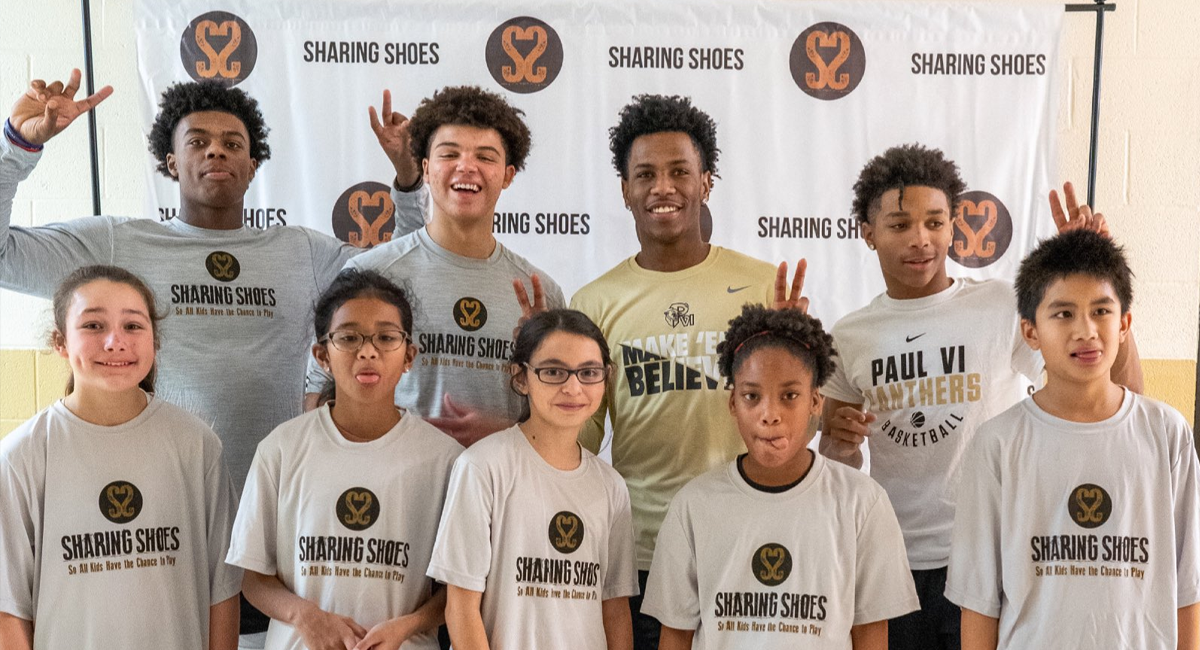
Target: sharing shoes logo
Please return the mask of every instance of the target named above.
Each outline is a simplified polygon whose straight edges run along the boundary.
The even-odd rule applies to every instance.
[[[762,546],[753,553],[751,560],[751,569],[756,580],[766,586],[774,587],[784,582],[789,576],[792,569],[792,559],[788,550],[780,544],[769,543]]]
[[[851,93],[863,79],[866,61],[865,48],[856,33],[847,26],[834,22],[823,22],[811,26],[802,32],[794,43],[789,56],[789,67],[794,81],[801,90],[810,96],[820,100],[837,100]]]
[[[485,59],[487,68],[496,82],[509,91],[525,94],[543,90],[555,80],[562,68],[564,59],[562,42],[556,31],[548,24],[534,17],[523,16],[513,18],[499,25],[490,35],[485,47]]]
[[[981,268],[993,264],[1005,254],[1011,243],[1013,235],[1013,223],[1009,211],[1002,201],[994,195],[984,191],[973,190],[960,195],[960,204],[953,222],[954,231],[949,256],[960,265],[970,268]]]
[[[245,80],[254,69],[257,59],[257,42],[253,31],[243,19],[232,13],[221,11],[211,11],[194,18],[185,29],[181,37],[180,54],[183,66],[189,76],[195,81],[216,80],[231,88]]]
[[[584,539],[585,531],[583,523],[580,517],[574,513],[567,511],[560,511],[553,516],[549,525],[548,532],[550,543],[555,550],[564,554],[569,554],[578,550]]]
[[[367,249],[391,241],[395,227],[395,206],[391,198],[388,186],[377,182],[363,182],[352,186],[344,191],[337,199],[332,211],[332,230],[339,239],[359,248]]]
[[[1105,489],[1095,484],[1083,484],[1073,490],[1068,500],[1068,513],[1072,521],[1079,526],[1086,529],[1098,528],[1110,519],[1113,509],[1112,499]]]
[[[335,504],[335,512],[338,522],[352,531],[363,531],[375,524],[379,517],[381,508],[377,498],[372,491],[364,487],[355,487],[344,491]]]
[[[236,257],[230,253],[222,251],[214,251],[208,255],[205,261],[205,267],[211,277],[221,282],[230,282],[236,279],[240,274],[240,264]]]
[[[105,486],[101,491],[99,497],[99,508],[101,513],[108,521],[118,524],[123,524],[131,522],[141,513],[143,505],[143,498],[139,489],[128,481],[114,481]]]

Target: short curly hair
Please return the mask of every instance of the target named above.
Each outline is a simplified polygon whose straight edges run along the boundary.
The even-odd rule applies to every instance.
[[[1051,284],[1070,275],[1082,275],[1109,282],[1116,294],[1123,314],[1129,311],[1133,299],[1132,274],[1123,249],[1108,237],[1089,230],[1079,229],[1066,232],[1044,240],[1021,262],[1014,285],[1017,298],[1017,306],[1020,317],[1032,323],[1036,321],[1036,312]]]
[[[731,320],[725,339],[717,345],[719,371],[726,379],[726,387],[732,387],[735,375],[743,363],[754,351],[764,348],[782,348],[804,363],[812,373],[814,388],[818,388],[826,382],[835,369],[833,339],[823,328],[820,321],[795,308],[771,309],[761,305],[748,304],[743,307],[741,314]]]
[[[421,102],[409,120],[409,130],[412,142],[412,155],[418,167],[429,157],[431,143],[436,132],[442,125],[461,125],[494,130],[500,135],[505,150],[506,164],[511,165],[518,171],[522,170],[531,147],[531,133],[522,118],[525,112],[509,104],[503,97],[476,86],[457,86],[443,88]]]
[[[852,213],[860,223],[869,223],[871,213],[878,210],[881,198],[888,190],[899,189],[903,195],[904,188],[914,186],[930,187],[942,191],[950,203],[951,217],[957,214],[960,197],[966,186],[959,174],[958,165],[946,158],[941,150],[933,149],[915,143],[893,147],[868,162],[861,171],[853,187],[854,194]]]
[[[683,132],[690,137],[701,157],[702,169],[719,178],[717,163],[720,153],[716,139],[716,124],[710,116],[692,104],[689,97],[642,94],[633,97],[633,101],[621,109],[619,123],[609,130],[610,149],[613,155],[613,166],[623,179],[628,179],[628,159],[634,141],[640,136],[663,132]]]
[[[192,113],[204,111],[217,111],[231,114],[242,122],[248,132],[250,144],[250,157],[260,164],[270,158],[270,148],[267,142],[268,130],[257,101],[240,89],[227,87],[218,81],[206,80],[198,82],[176,83],[163,92],[160,102],[160,109],[151,128],[148,138],[149,149],[158,162],[157,170],[165,176],[173,178],[167,166],[167,155],[173,152],[173,139],[174,131],[180,121]]]

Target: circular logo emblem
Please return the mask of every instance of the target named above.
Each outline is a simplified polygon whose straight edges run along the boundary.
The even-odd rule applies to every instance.
[[[185,29],[181,38],[180,53],[183,67],[194,81],[215,80],[231,87],[245,80],[253,71],[257,58],[257,45],[254,33],[246,22],[234,14],[222,11],[213,11],[195,17]]]
[[[555,550],[564,554],[569,554],[578,550],[585,536],[584,524],[579,516],[569,511],[561,511],[553,516],[549,525],[548,532],[550,543]]]
[[[141,513],[143,504],[143,498],[139,489],[131,483],[124,481],[114,481],[105,486],[101,491],[99,497],[99,508],[102,515],[111,522],[118,524],[124,524],[132,521]]]
[[[487,309],[480,299],[469,297],[464,297],[457,301],[453,308],[453,317],[456,324],[462,329],[469,332],[477,331],[486,324],[488,316]]]
[[[342,240],[360,248],[371,248],[391,240],[395,226],[395,207],[390,195],[388,186],[377,182],[363,182],[346,189],[338,198],[332,210],[332,228],[335,235]]]
[[[561,39],[550,25],[536,18],[523,16],[505,21],[492,32],[485,47],[486,65],[493,78],[504,88],[510,91],[525,94],[541,91],[551,84],[561,71],[564,56]]]
[[[380,512],[380,506],[378,500],[371,490],[364,487],[355,487],[347,490],[339,497],[335,507],[335,511],[338,521],[347,528],[354,531],[361,531],[370,528],[378,519]]]
[[[859,38],[850,28],[836,22],[822,22],[812,26],[802,32],[792,46],[789,57],[789,67],[794,80],[801,90],[810,96],[822,100],[836,100],[848,95],[858,86],[864,76],[866,59],[864,46]]]
[[[765,586],[777,586],[787,579],[792,569],[792,559],[788,550],[782,545],[770,543],[760,547],[752,556],[751,567],[755,578]]]
[[[912,413],[910,420],[910,424],[915,428],[920,428],[924,426],[926,422],[926,419],[923,413],[919,411]]]
[[[1073,490],[1068,501],[1068,512],[1072,521],[1081,527],[1088,529],[1096,528],[1107,522],[1112,513],[1113,505],[1110,495],[1100,486],[1093,484],[1083,484]]]
[[[222,282],[229,282],[235,280],[240,274],[240,264],[236,258],[231,254],[223,251],[215,251],[208,256],[205,261],[205,266],[210,275],[215,279]]]
[[[1013,235],[1013,225],[1011,215],[999,198],[985,191],[969,191],[961,194],[959,207],[953,223],[954,236],[949,255],[954,261],[967,268],[980,268],[990,265],[1000,259],[1008,249]]]

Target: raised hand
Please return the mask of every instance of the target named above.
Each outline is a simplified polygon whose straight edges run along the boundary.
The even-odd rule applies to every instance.
[[[514,278],[512,282],[517,299],[522,311],[522,315],[513,331],[513,339],[515,340],[520,329],[531,317],[547,310],[544,293],[540,279],[536,273],[530,277],[533,291],[533,297],[531,302],[524,284],[519,278]]]
[[[791,284],[791,289],[789,294],[787,281],[788,265],[786,261],[780,263],[777,272],[775,283],[773,309],[796,308],[806,314],[810,303],[809,298],[802,296],[803,286],[807,268],[807,260],[802,258],[798,261],[794,278]]]
[[[374,106],[368,108],[371,127],[375,134],[381,147],[395,168],[397,181],[400,187],[411,187],[417,183],[421,172],[412,156],[409,126],[409,119],[401,113],[392,111],[390,91],[385,89],[380,113],[378,115]]]
[[[1088,205],[1078,203],[1073,186],[1070,182],[1065,182],[1063,188],[1066,204],[1065,212],[1056,190],[1050,190],[1049,197],[1051,212],[1059,233],[1077,229],[1089,229],[1106,236],[1111,236],[1104,216],[1100,213],[1093,213]]]
[[[76,102],[74,98],[80,87],[81,72],[74,68],[65,86],[62,81],[53,81],[48,84],[43,80],[33,80],[25,93],[19,97],[13,107],[9,120],[21,138],[31,144],[42,145],[69,126],[76,118],[94,108],[112,94],[112,86],[105,86],[92,95]]]

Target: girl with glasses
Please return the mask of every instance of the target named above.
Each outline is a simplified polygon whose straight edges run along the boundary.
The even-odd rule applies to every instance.
[[[455,650],[566,648],[583,650],[632,649],[629,597],[638,593],[629,498],[623,479],[608,465],[578,445],[578,433],[602,402],[611,365],[608,347],[599,329],[581,312],[561,309],[538,313],[519,329],[510,365],[511,388],[524,399],[523,413],[517,425],[476,442],[456,462],[428,575],[448,585],[447,624]]]
[[[237,644],[241,571],[224,563],[237,495],[222,459],[222,445],[213,430],[198,418],[154,395],[160,319],[151,289],[130,271],[112,266],[85,266],[67,275],[54,294],[52,346],[71,366],[65,397],[38,414],[0,441],[0,648],[7,650],[101,648],[178,648],[234,650]]]
[[[314,359],[335,379],[326,389],[332,398],[322,407],[282,424],[259,444],[238,512],[228,562],[247,569],[243,589],[248,601],[272,618],[264,646],[269,650],[396,650],[437,650],[436,628],[444,619],[445,593],[425,576],[452,464],[462,449],[458,443],[416,416],[394,406],[395,387],[418,352],[412,344],[412,309],[404,291],[374,272],[347,270],[341,273],[316,303]]]

